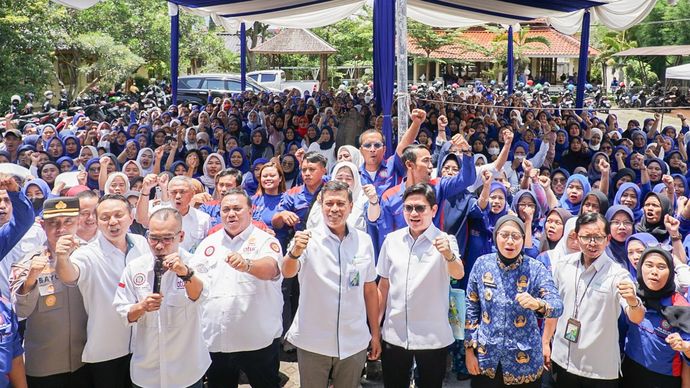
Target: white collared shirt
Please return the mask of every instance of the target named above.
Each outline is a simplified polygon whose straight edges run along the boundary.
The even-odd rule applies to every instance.
[[[248,228],[234,238],[230,237],[224,229],[220,229],[203,240],[197,249],[191,265],[204,283],[204,291],[209,294],[202,304],[202,324],[203,334],[210,352],[233,352],[257,350],[266,347],[282,335],[282,316],[283,298],[281,290],[282,275],[270,280],[261,280],[250,274],[233,269],[225,260],[230,252],[238,252],[246,259],[255,260],[268,257],[274,260],[278,266],[282,257],[281,246],[276,238],[250,224]]]
[[[144,314],[137,322],[129,323],[127,316],[133,304],[139,303],[152,293],[154,274],[154,256],[149,253],[130,262],[125,269],[118,287],[113,304],[118,312],[123,323],[134,327],[132,347],[131,371],[132,383],[142,387],[161,387],[182,388],[190,386],[201,379],[212,361],[202,335],[201,326],[200,298],[196,301],[190,300],[187,295],[184,282],[168,269],[161,277],[161,293],[164,297],[159,311]],[[191,259],[190,255],[180,248],[180,257],[186,264]]]
[[[131,328],[122,324],[121,318],[112,304],[118,284],[126,265],[133,260],[149,252],[148,243],[144,237],[127,233],[128,251],[126,255],[99,233],[95,241],[77,249],[70,257],[71,262],[79,268],[79,276],[77,283],[83,298],[85,309],[88,315],[87,328],[87,341],[81,360],[87,363],[107,361],[130,354]]]
[[[383,324],[382,335],[383,340],[391,344],[408,349],[437,349],[445,347],[455,341],[448,318],[450,277],[445,260],[433,244],[434,239],[441,236],[448,236],[452,250],[459,258],[457,242],[454,237],[446,234],[432,224],[428,229],[415,240],[409,233],[409,226],[388,234],[381,249],[377,266],[377,271],[380,276],[389,280],[390,286],[386,303],[386,317]]]
[[[622,308],[627,307],[627,302],[618,294],[617,287],[622,280],[630,281],[629,272],[610,258],[604,253],[589,266],[586,270],[580,260],[581,251],[564,256],[554,267],[554,282],[563,301],[564,311],[559,319],[553,339],[552,360],[570,373],[589,378],[610,380],[618,378],[621,360],[618,341],[619,335],[617,323]],[[579,304],[577,319],[581,324],[578,342],[573,344],[564,337],[568,320],[575,317],[575,304]],[[577,293],[577,303],[575,298]]]
[[[191,206],[186,214],[182,216],[182,231],[184,231],[184,236],[183,240],[180,244],[180,247],[188,252],[193,254],[198,246],[204,238],[206,238],[210,229],[210,216],[207,214]],[[150,205],[149,215],[161,208],[175,208],[171,202],[161,202],[160,204]]]
[[[297,347],[317,354],[344,359],[367,348],[371,337],[369,332],[364,295],[364,284],[376,281],[373,244],[369,235],[351,226],[348,227],[348,233],[342,241],[330,231],[326,225],[322,224],[318,227],[311,230],[312,234],[304,253],[299,257],[300,269],[298,275],[300,287],[299,306],[295,317],[287,335],[287,340]]]

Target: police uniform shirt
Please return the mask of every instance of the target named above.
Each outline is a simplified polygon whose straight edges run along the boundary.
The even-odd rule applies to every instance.
[[[200,305],[203,294],[195,302],[188,298],[184,282],[171,270],[165,271],[161,278],[160,290],[163,298],[160,310],[146,313],[135,322],[129,322],[127,316],[133,304],[139,303],[153,292],[154,272],[154,256],[149,253],[130,262],[125,269],[115,294],[114,305],[124,325],[134,327],[132,347],[131,372],[132,382],[140,387],[159,387],[182,388],[190,386],[201,379],[211,362],[209,354],[202,335]],[[191,255],[180,249],[181,258],[186,264],[191,259]]]
[[[19,293],[29,274],[33,257],[42,254],[47,247],[43,246],[28,254],[19,262],[12,266],[11,291],[18,317],[26,319],[25,345],[26,357],[25,363],[27,376],[40,377],[72,372],[83,366],[81,359],[86,341],[86,333],[87,317],[80,291],[77,287],[68,287],[60,281],[55,270],[56,260],[52,256],[34,286],[26,295]]]
[[[140,235],[127,234],[127,250],[126,254],[109,242],[101,233],[94,242],[79,248],[71,255],[70,259],[79,269],[80,274],[77,283],[83,297],[85,309],[88,315],[87,330],[87,341],[81,360],[88,363],[93,363],[111,360],[130,354],[131,328],[122,324],[120,316],[113,306],[114,296],[126,264],[150,251],[146,239]]]
[[[408,227],[389,233],[383,244],[377,265],[377,272],[381,277],[389,279],[390,284],[382,333],[383,340],[393,345],[413,350],[434,349],[442,348],[454,342],[452,330],[448,320],[449,300],[449,274],[446,261],[433,245],[435,238],[446,235],[449,239],[452,251],[459,257],[457,244],[454,237],[444,233],[432,224],[427,230],[415,239],[410,235]]]
[[[315,229],[311,229],[312,235],[306,249],[299,259],[300,265],[298,276],[300,285],[299,306],[295,317],[287,335],[287,340],[299,348],[322,355],[344,359],[367,348],[371,338],[367,322],[366,307],[364,297],[364,283],[376,281],[373,245],[369,235],[348,225],[348,232],[342,241],[330,231],[326,225],[322,224]],[[283,260],[294,260],[287,258]]]
[[[211,234],[199,244],[191,264],[204,283],[204,292],[208,292],[208,297],[204,300],[202,310],[202,322],[203,334],[210,352],[234,352],[258,350],[266,347],[282,335],[282,316],[283,298],[281,290],[282,275],[270,280],[261,280],[250,274],[233,269],[225,260],[230,252],[238,252],[246,259],[255,260],[268,257],[276,261],[277,266],[282,258],[280,244],[276,238],[250,224],[249,227],[234,238],[230,237],[224,229]]]

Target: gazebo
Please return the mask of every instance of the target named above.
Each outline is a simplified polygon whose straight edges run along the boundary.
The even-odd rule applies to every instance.
[[[337,50],[326,42],[310,31],[305,29],[298,29],[288,28],[282,30],[278,34],[250,50],[255,53],[271,55],[292,54],[318,55],[320,60],[319,75],[319,87],[327,80],[327,56],[337,52]]]

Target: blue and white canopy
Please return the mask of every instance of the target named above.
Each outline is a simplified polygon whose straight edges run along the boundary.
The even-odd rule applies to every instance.
[[[408,0],[408,16],[425,24],[440,27],[464,27],[487,23],[515,24],[538,18],[544,18],[557,30],[566,34],[573,34],[580,29],[585,8],[590,9],[592,22],[604,25],[615,30],[622,30],[628,28],[644,19],[652,9],[657,0],[482,0],[479,6],[477,0]],[[236,30],[240,22],[250,23],[257,21],[278,26],[293,28],[314,28],[334,23],[359,11],[368,0],[186,0],[171,0],[171,13],[177,13],[177,5],[187,12],[212,17],[214,21],[229,30]],[[80,9],[88,8],[102,0],[53,0],[59,4]]]

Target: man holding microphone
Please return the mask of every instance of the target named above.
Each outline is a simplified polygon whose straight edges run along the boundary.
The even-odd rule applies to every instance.
[[[204,287],[201,281],[187,264],[191,256],[179,247],[185,235],[182,229],[182,215],[174,208],[160,208],[152,213],[149,219],[149,232],[147,237],[150,251],[129,263],[125,269],[115,294],[114,305],[125,324],[134,327],[135,331],[130,369],[132,381],[137,387],[202,387],[202,378],[210,363],[210,357],[202,336],[199,301]]]

